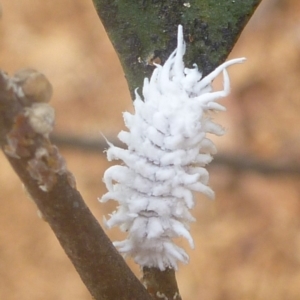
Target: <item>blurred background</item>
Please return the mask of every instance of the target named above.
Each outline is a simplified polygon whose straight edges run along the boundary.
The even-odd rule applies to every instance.
[[[300,122],[300,2],[296,0],[264,0],[242,34],[229,58],[247,56],[247,63],[229,68],[232,91],[231,96],[221,101],[227,106],[227,112],[216,115],[215,119],[226,127],[226,135],[215,140],[220,154],[209,168],[211,176],[210,185],[216,192],[216,201],[210,201],[199,195],[193,213],[198,221],[191,226],[196,246],[192,251],[185,241],[179,241],[190,255],[190,265],[180,265],[177,277],[183,300],[206,300],[295,300],[300,298]],[[54,88],[54,96],[51,102],[57,114],[55,131],[56,135],[80,136],[84,138],[102,141],[101,132],[113,139],[123,127],[122,111],[132,111],[132,104],[123,73],[115,53],[96,14],[91,0],[57,0],[47,1],[25,0],[1,0],[3,13],[0,23],[0,67],[11,75],[21,68],[30,67],[38,69],[48,77]],[[38,217],[35,205],[26,195],[18,178],[0,152],[0,299],[89,300],[90,296],[47,224]],[[91,151],[77,147],[60,146],[60,150],[66,159],[69,169],[76,177],[78,189],[101,224],[103,217],[114,209],[115,203],[100,204],[97,200],[106,190],[102,181],[103,172],[110,165],[101,151]],[[117,228],[107,232],[111,239],[119,239],[123,237]],[[130,259],[128,262],[136,274],[140,276],[138,267]],[[222,87],[220,79],[215,82],[217,89]]]

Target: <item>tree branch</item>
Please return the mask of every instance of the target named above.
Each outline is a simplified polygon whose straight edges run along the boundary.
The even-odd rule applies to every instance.
[[[214,0],[198,0],[194,1],[180,0],[164,0],[160,1],[140,0],[131,1],[125,0],[114,1],[110,0],[93,0],[99,16],[121,61],[131,94],[137,87],[141,87],[145,77],[150,77],[154,67],[153,63],[162,63],[166,60],[176,47],[177,25],[182,24],[184,29],[184,37],[187,44],[187,52],[185,56],[186,65],[191,67],[194,62],[204,74],[208,74],[224,61],[231,51],[240,34],[261,0],[238,0],[234,1]]]
[[[184,28],[185,40],[188,44],[186,56],[186,66],[196,63],[204,74],[209,73],[224,61],[232,49],[241,32],[261,0],[239,0],[235,1],[209,0],[186,1],[182,0],[164,0],[160,1],[140,0],[133,1],[123,0],[114,1],[110,0],[93,0],[98,14],[119,56],[128,84],[130,92],[134,97],[134,91],[137,87],[141,87],[145,77],[150,77],[155,64],[163,64],[176,47],[177,28],[180,23]],[[155,269],[151,268],[149,272],[153,272],[151,278],[158,278]],[[178,292],[174,290],[173,295]],[[172,299],[168,297],[164,299]]]
[[[76,188],[75,183],[56,147],[51,144],[48,137],[52,111],[49,107],[36,105],[24,100],[24,96],[4,73],[0,73],[0,143],[8,159],[37,205],[45,219],[49,224],[89,290],[96,299],[149,299],[151,298],[126,265],[84,203]],[[185,39],[189,45],[186,55],[186,65],[197,64],[205,75],[225,60],[250,17],[261,0],[239,0],[233,1],[211,0],[199,0],[191,2],[180,0],[164,0],[160,1],[140,0],[135,1],[121,0],[92,0],[119,56],[132,94],[135,88],[142,86],[143,77],[150,77],[155,64],[163,63],[176,47],[176,34],[178,24],[183,24],[185,32]],[[151,294],[155,298],[162,296],[166,299],[180,299],[173,269],[163,273],[154,268],[144,268],[144,278],[154,290]],[[161,282],[168,282],[166,288],[171,287],[171,291],[164,291]]]
[[[235,170],[242,171],[248,171],[257,172],[266,175],[300,175],[300,165],[293,162],[279,163],[276,161],[269,161],[267,162],[253,157],[249,157],[249,155],[239,154],[219,153],[214,156],[214,160],[210,164],[210,166],[215,166],[222,165]],[[104,152],[108,147],[106,141],[99,139],[86,138],[78,136],[74,136],[59,134],[54,134],[50,136],[53,142],[61,147],[65,147],[82,150],[83,151],[88,151],[100,153]],[[108,140],[113,144],[119,147],[123,147],[122,143],[118,140],[113,138],[108,137]]]
[[[32,97],[41,91],[35,81],[32,86],[34,90],[27,94],[24,84],[15,76],[12,80],[4,73],[0,71],[0,137],[1,147],[13,168],[18,175],[40,211],[43,217],[49,224],[64,250],[72,262],[94,299],[100,300],[109,299],[146,300],[151,299],[146,290],[134,275],[114,247],[86,205],[76,187],[75,181],[71,173],[67,170],[64,160],[59,153],[57,148],[48,140],[48,135],[52,128],[52,108],[47,104],[40,102],[45,100],[43,88],[39,97]],[[27,78],[22,79],[28,82]]]
[[[144,285],[147,289],[150,295],[152,296],[153,300],[169,299],[176,300],[180,300],[182,299],[179,293],[175,275],[175,270],[170,268],[169,268],[161,272],[158,268],[153,268],[143,267],[143,276],[142,281]]]

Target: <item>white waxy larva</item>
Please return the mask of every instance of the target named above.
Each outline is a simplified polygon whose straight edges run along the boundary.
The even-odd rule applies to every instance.
[[[221,135],[225,132],[221,126],[213,122],[209,114],[215,111],[225,111],[224,107],[215,101],[228,95],[230,91],[230,82],[226,68],[234,64],[244,62],[244,58],[235,59],[225,62],[203,78],[197,67],[190,69],[184,67],[183,58],[185,51],[185,44],[181,25],[179,25],[177,49],[173,52],[163,66],[157,66],[150,79],[145,79],[142,91],[143,101],[136,90],[136,98],[134,102],[135,114],[124,113],[124,120],[128,131],[121,131],[117,137],[127,145],[128,149],[121,149],[109,143],[107,154],[108,160],[123,160],[124,166],[112,166],[104,173],[104,179],[108,192],[102,197],[101,201],[114,200],[120,202],[117,210],[113,212],[106,224],[109,228],[117,226],[128,234],[127,239],[114,243],[122,254],[132,256],[140,266],[156,267],[162,270],[169,268],[177,268],[178,261],[187,263],[189,258],[185,251],[174,243],[173,239],[179,237],[187,239],[191,247],[194,247],[193,240],[189,232],[189,225],[194,219],[189,211],[194,205],[193,192],[196,191],[214,199],[214,191],[207,185],[209,176],[205,167],[212,159],[212,155],[216,153],[216,148],[212,141],[206,137],[207,133]],[[222,91],[213,91],[211,85],[213,80],[222,72],[224,84]]]

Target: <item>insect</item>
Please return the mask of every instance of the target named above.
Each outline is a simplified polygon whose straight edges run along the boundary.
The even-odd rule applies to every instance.
[[[128,234],[127,239],[114,243],[121,253],[132,256],[140,266],[155,267],[163,270],[169,267],[177,269],[177,261],[187,263],[189,258],[185,251],[174,243],[174,238],[183,237],[187,239],[191,247],[195,247],[189,231],[189,224],[195,220],[190,211],[194,205],[193,192],[200,192],[210,198],[214,198],[214,192],[208,185],[209,175],[205,167],[209,163],[216,152],[216,148],[212,141],[207,138],[207,133],[222,135],[225,130],[211,119],[210,113],[214,111],[222,111],[226,109],[216,101],[228,95],[230,91],[230,82],[226,68],[231,65],[243,62],[244,58],[234,59],[224,63],[204,78],[196,65],[191,69],[185,68],[183,58],[185,51],[185,45],[182,26],[178,25],[177,48],[170,56],[163,66],[157,65],[150,79],[145,78],[142,92],[143,100],[137,91],[134,103],[135,113],[131,114],[126,111],[123,115],[125,123],[128,130],[119,132],[118,138],[127,145],[127,149],[123,149],[110,144],[107,153],[108,160],[122,160],[123,164],[110,167],[104,174],[104,180],[108,191],[101,199],[102,203],[112,199],[120,203],[117,209],[105,223],[109,227],[118,226]],[[212,91],[211,82],[221,73],[223,74],[224,86],[222,91]]]

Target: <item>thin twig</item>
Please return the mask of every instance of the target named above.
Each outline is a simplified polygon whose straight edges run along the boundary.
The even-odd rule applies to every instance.
[[[211,166],[215,166],[222,165],[227,167],[233,169],[241,171],[251,171],[261,173],[265,175],[300,175],[300,164],[290,163],[280,164],[271,161],[267,162],[256,158],[241,154],[220,153],[214,156],[214,160],[212,161]],[[108,144],[100,135],[98,139],[94,138],[86,138],[79,136],[74,136],[66,134],[53,134],[50,139],[56,144],[61,147],[66,147],[76,149],[89,152],[95,152],[101,154],[108,148]],[[119,147],[125,147],[118,139],[108,137],[108,140],[115,145]]]

